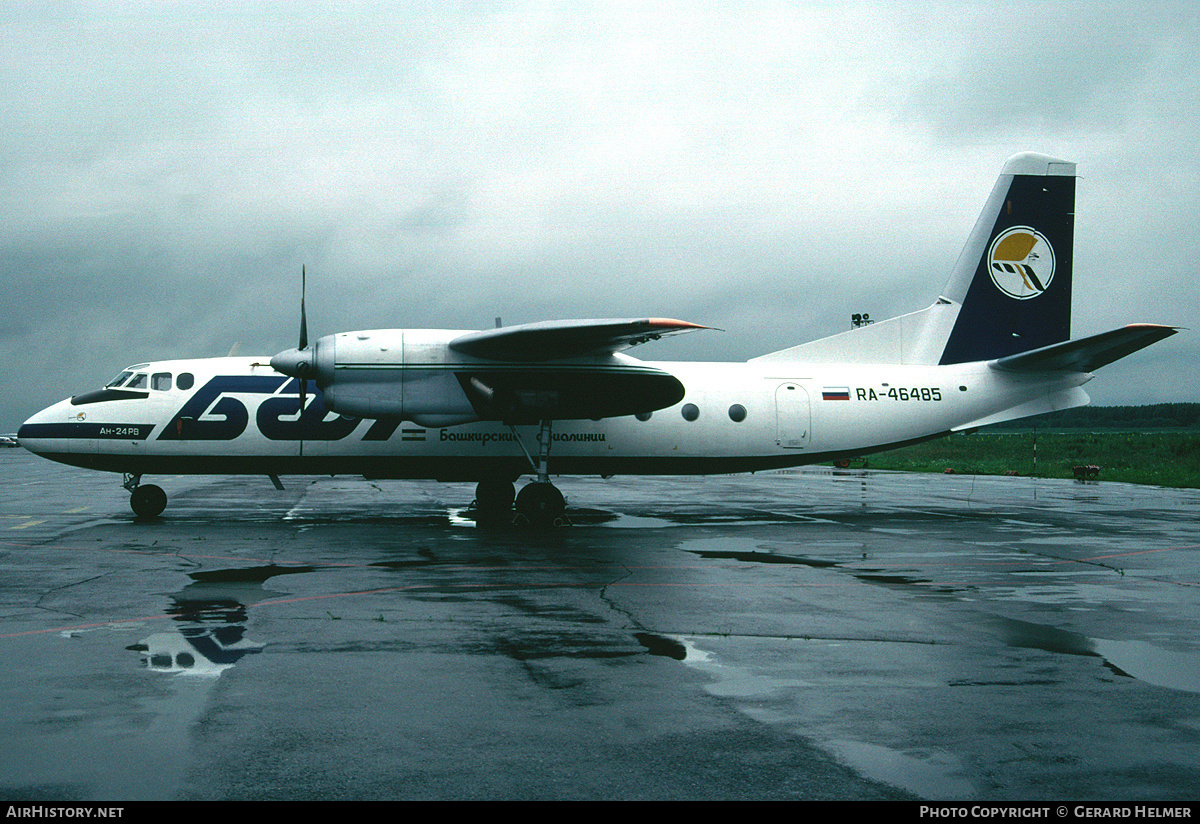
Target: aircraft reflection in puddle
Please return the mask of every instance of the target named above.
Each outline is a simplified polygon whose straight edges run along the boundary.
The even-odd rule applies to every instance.
[[[229,627],[224,633],[220,630],[201,630],[198,634],[178,632],[155,633],[129,648],[143,653],[145,666],[152,671],[167,673],[182,673],[216,677],[246,654],[259,652],[264,645],[243,639],[244,627]],[[237,636],[229,642],[230,632]]]
[[[270,566],[198,572],[191,575],[194,581],[173,597],[174,605],[167,611],[180,626],[172,631],[155,633],[127,648],[142,654],[145,668],[158,672],[216,677],[247,655],[260,652],[265,645],[245,638],[248,607],[272,595],[261,587],[264,582],[275,575],[311,572],[312,566]]]

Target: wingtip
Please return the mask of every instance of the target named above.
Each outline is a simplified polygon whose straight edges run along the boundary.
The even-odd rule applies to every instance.
[[[679,331],[702,330],[725,331],[719,328],[671,318],[648,318],[646,322],[653,328],[658,329],[675,330]]]
[[[1127,329],[1138,329],[1156,332],[1164,338],[1178,333],[1182,331],[1188,331],[1187,327],[1150,323],[1133,323],[1125,325]]]

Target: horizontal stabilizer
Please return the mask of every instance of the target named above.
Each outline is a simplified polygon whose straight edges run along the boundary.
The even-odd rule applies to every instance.
[[[1036,372],[1056,371],[1091,372],[1172,335],[1179,330],[1174,327],[1152,324],[1132,324],[1118,329],[1085,338],[1057,343],[1029,351],[1011,355],[994,360],[990,364],[993,368],[1005,371]]]
[[[1090,398],[1081,387],[1076,386],[1050,393],[1022,404],[1004,409],[966,423],[953,427],[953,431],[969,431],[984,426],[1002,423],[1027,417],[1054,412],[1090,404]]]
[[[598,319],[546,321],[498,328],[464,334],[448,342],[450,349],[459,353],[492,360],[525,361],[560,360],[587,356],[608,354],[669,335],[711,328],[679,320],[660,318],[642,319]]]

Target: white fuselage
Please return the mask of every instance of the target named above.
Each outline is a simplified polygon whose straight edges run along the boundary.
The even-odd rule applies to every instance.
[[[687,390],[681,402],[648,415],[554,422],[548,466],[553,475],[704,474],[766,470],[855,456],[944,435],[952,431],[1086,402],[1079,387],[1092,376],[1082,373],[1017,374],[996,370],[984,362],[944,366],[813,364],[753,360],[747,363],[645,362],[678,378]],[[382,477],[470,480],[532,473],[539,428],[484,421],[437,427],[392,418],[357,419],[326,412],[320,392],[309,390],[303,416],[299,410],[298,382],[271,369],[266,358],[217,358],[146,363],[127,370],[148,376],[135,390],[104,390],[65,400],[38,413],[21,428],[21,444],[32,451],[65,463],[123,473],[304,474],[357,474]]]

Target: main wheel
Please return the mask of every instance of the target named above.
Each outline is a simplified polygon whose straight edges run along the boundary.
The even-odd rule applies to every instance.
[[[515,495],[515,486],[507,480],[490,479],[478,482],[475,503],[477,516],[487,519],[494,519],[506,517],[511,518],[511,514]]]
[[[167,504],[167,494],[157,485],[151,484],[147,485],[140,485],[131,492],[130,505],[136,516],[144,518],[151,518],[160,515],[164,510]]]
[[[534,481],[522,488],[516,499],[516,509],[532,523],[540,525],[552,523],[565,512],[565,501],[560,491],[551,483]]]

